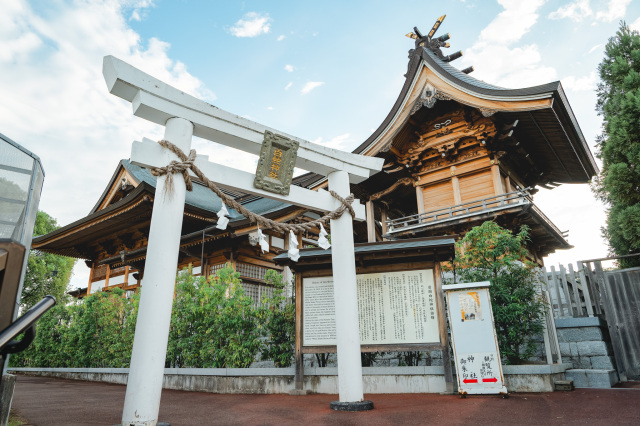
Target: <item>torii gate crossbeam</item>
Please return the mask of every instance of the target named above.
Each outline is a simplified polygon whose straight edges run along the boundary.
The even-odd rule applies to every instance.
[[[143,283],[122,420],[122,426],[157,425],[169,329],[186,189],[184,181],[175,178],[172,197],[164,197],[166,176],[160,176],[157,180]],[[258,155],[265,130],[279,134],[283,133],[224,111],[168,85],[112,56],[105,56],[103,64],[103,74],[110,92],[132,103],[134,115],[165,126],[164,138],[188,153],[193,135]],[[339,219],[331,220],[333,239],[332,254],[337,331],[338,383],[340,403],[357,404],[363,401],[363,391],[352,217],[344,213]],[[328,177],[329,188],[345,198],[350,192],[350,183],[360,182],[382,169],[383,159],[358,155],[324,147],[284,134],[300,143],[296,166]],[[293,187],[290,196],[281,196],[258,190],[251,185],[246,172],[208,162],[205,156],[195,161],[211,180],[219,184],[294,204],[326,211],[334,210],[339,205],[326,191],[315,192]],[[150,167],[161,167],[178,158],[172,153],[146,142],[133,144],[131,162]],[[357,219],[364,219],[363,205],[354,203]]]

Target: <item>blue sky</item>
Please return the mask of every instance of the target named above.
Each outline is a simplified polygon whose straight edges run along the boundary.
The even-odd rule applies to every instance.
[[[523,87],[561,80],[584,134],[592,149],[601,124],[594,110],[597,69],[607,39],[615,34],[620,19],[640,30],[640,2],[627,0],[529,1],[454,0],[444,3],[405,1],[334,1],[314,2],[119,0],[97,1],[46,1],[4,0],[0,26],[0,132],[41,156],[46,175],[41,207],[65,225],[86,215],[97,201],[120,159],[128,157],[132,140],[145,136],[156,140],[162,136],[162,128],[132,116],[129,104],[108,94],[101,72],[102,57],[111,54],[178,88],[202,98],[223,109],[308,140],[349,151],[365,140],[389,112],[403,84],[408,52],[414,42],[404,36],[416,26],[426,33],[440,14],[448,15],[438,33],[451,32],[451,51],[464,50],[464,57],[452,63],[459,68],[475,65],[474,77],[505,87]],[[587,185],[564,185],[552,191],[541,190],[534,200],[561,230],[569,230],[569,240],[577,248],[551,255],[547,264],[606,256],[606,247],[598,231],[604,222],[604,207],[594,200]],[[219,162],[253,171],[256,157],[196,140],[193,147]],[[84,266],[76,268],[73,285],[85,286],[89,274]]]

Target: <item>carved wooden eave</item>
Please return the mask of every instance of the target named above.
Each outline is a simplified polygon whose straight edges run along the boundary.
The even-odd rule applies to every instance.
[[[491,85],[473,78],[437,58],[431,51],[421,48],[412,53],[404,86],[392,109],[377,130],[353,152],[374,156],[394,151],[394,140],[415,117],[416,113],[423,109],[437,109],[438,103],[452,101],[475,110],[480,116],[490,118],[490,122],[512,123],[518,120],[519,124],[514,136],[518,138],[521,157],[526,158],[534,172],[527,179],[530,185],[546,184],[550,182],[565,183],[587,183],[598,171],[596,164],[563,92],[560,81],[523,89],[507,89]],[[444,137],[441,141],[441,152],[447,152],[451,147]],[[422,139],[429,139],[428,134]]]

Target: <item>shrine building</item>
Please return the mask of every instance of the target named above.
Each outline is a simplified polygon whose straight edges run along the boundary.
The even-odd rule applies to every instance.
[[[441,49],[447,45],[448,34],[437,38],[422,35],[415,29],[415,48],[410,50],[405,82],[396,101],[384,121],[354,153],[385,158],[383,171],[352,187],[355,197],[366,203],[367,222],[354,222],[355,242],[365,242],[445,235],[462,235],[472,227],[490,219],[513,231],[526,224],[531,229],[530,258],[541,265],[543,257],[557,250],[572,248],[566,237],[532,201],[538,187],[550,189],[566,183],[587,183],[599,171],[559,81],[529,88],[505,89],[470,77],[471,67],[462,71],[450,65],[461,53],[445,56]],[[92,270],[86,288],[71,292],[77,297],[116,287],[134,291],[139,286],[144,268],[156,179],[149,171],[122,159],[90,214],[47,235],[34,238],[33,249],[83,259]],[[230,208],[230,223],[225,231],[215,228],[221,200],[201,183],[194,181],[194,189],[186,195],[178,269],[191,265],[195,274],[209,275],[229,263],[239,272],[246,292],[257,302],[272,291],[262,279],[269,268],[282,272],[288,280],[289,269],[275,265],[272,258],[288,249],[288,236],[267,230],[270,247],[264,254],[257,243],[257,226]],[[321,213],[249,194],[224,191],[250,210],[280,222],[298,223],[318,219]],[[311,189],[326,188],[327,182],[323,176],[308,173],[294,179],[293,184]],[[317,230],[298,237],[300,247],[315,245]]]
[[[368,241],[374,241],[382,237],[392,239],[449,234],[463,234],[471,228],[492,219],[505,228],[516,230],[527,224],[532,232],[529,250],[532,259],[542,266],[542,258],[556,250],[572,248],[563,232],[534,204],[532,196],[538,191],[537,187],[552,189],[564,183],[587,183],[599,171],[559,81],[528,88],[508,89],[492,85],[471,77],[473,66],[461,71],[451,65],[451,61],[461,56],[461,51],[445,57],[440,48],[447,46],[448,34],[437,38],[412,36],[416,45],[410,52],[406,79],[398,98],[383,122],[354,152],[386,159],[382,171],[360,185],[356,196],[368,200],[368,215],[376,219],[368,222]]]

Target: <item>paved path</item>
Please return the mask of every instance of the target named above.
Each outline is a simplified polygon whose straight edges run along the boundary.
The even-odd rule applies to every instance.
[[[159,420],[175,426],[188,425],[367,425],[551,425],[640,425],[640,389],[613,389],[607,390],[579,389],[574,391],[536,394],[513,394],[508,400],[495,396],[471,396],[464,400],[454,396],[427,394],[403,394],[365,395],[376,405],[373,411],[356,413],[335,412],[329,409],[329,403],[336,399],[335,395],[290,396],[286,395],[235,395],[163,390]],[[124,401],[125,386],[119,385],[37,377],[18,376],[12,408],[32,425],[113,425],[119,423]]]

